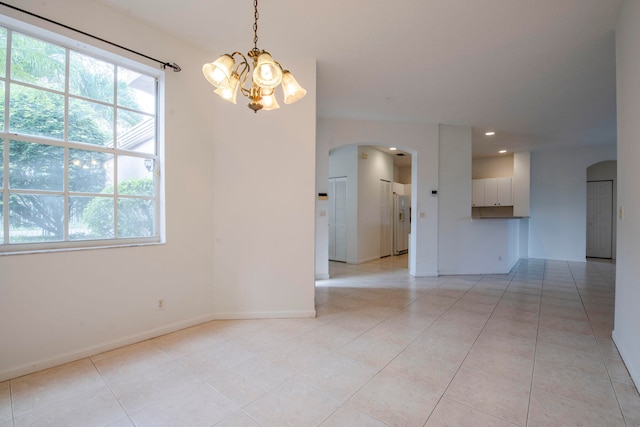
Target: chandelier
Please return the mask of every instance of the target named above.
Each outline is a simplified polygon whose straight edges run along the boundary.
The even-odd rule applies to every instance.
[[[258,27],[258,1],[254,0],[254,47],[247,53],[252,62],[252,68],[243,53],[237,51],[230,54],[224,54],[214,61],[203,65],[203,73],[206,79],[216,88],[214,92],[226,100],[236,104],[238,90],[250,100],[248,107],[256,113],[260,110],[271,110],[280,108],[275,96],[275,88],[281,84],[284,94],[284,104],[291,104],[303,98],[306,94],[306,90],[301,87],[293,76],[288,70],[284,70],[279,63],[275,61],[267,51],[261,50],[257,47],[258,37],[257,33]],[[246,87],[249,76],[251,76],[250,87]]]

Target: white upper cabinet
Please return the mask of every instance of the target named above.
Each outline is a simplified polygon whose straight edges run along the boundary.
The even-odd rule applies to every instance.
[[[502,178],[497,178],[497,206],[513,206],[512,187],[512,177],[504,177]]]
[[[472,206],[475,207],[484,206],[485,194],[484,196],[485,186],[484,180],[480,179],[473,179],[472,182]]]
[[[475,207],[498,206],[513,206],[512,187],[512,177],[503,177],[499,178],[476,179],[472,181],[473,188],[472,193],[472,205]]]

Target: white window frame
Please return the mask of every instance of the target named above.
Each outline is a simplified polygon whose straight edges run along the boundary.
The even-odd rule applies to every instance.
[[[154,159],[154,206],[155,210],[154,229],[154,236],[141,238],[122,238],[91,240],[73,240],[27,243],[9,243],[8,206],[8,198],[4,204],[3,220],[0,224],[4,231],[4,242],[0,241],[0,256],[5,255],[59,251],[123,247],[164,244],[166,237],[165,225],[164,178],[163,168],[164,164],[164,126],[165,74],[161,69],[144,64],[89,44],[85,41],[64,35],[0,14],[0,26],[48,42],[61,46],[69,51],[73,51],[105,61],[154,78],[157,86],[155,123],[156,127],[156,153],[152,155],[113,148],[92,146],[92,150],[107,152],[116,156],[123,154],[129,156]],[[4,131],[0,133],[0,139],[4,139],[4,151],[7,152],[10,138],[28,142],[44,142],[36,137],[11,133],[6,125]],[[4,188],[0,193],[8,194],[9,179],[8,152],[0,161],[4,163]],[[8,92],[9,83],[8,76],[1,79],[5,84],[5,117],[0,118],[8,126],[9,107]],[[78,144],[68,142],[65,131],[64,141],[45,140],[47,144],[67,147],[71,149],[81,148]],[[64,190],[58,193],[69,198],[68,178],[66,173]],[[65,229],[68,229],[69,212],[65,212]],[[65,90],[65,103],[69,98],[69,92]],[[67,66],[67,81],[69,70]],[[10,67],[9,60],[6,67]]]

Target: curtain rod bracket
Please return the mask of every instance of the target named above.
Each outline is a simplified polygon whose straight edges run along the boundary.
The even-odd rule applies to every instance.
[[[173,69],[174,72],[179,72],[181,71],[181,67],[174,62],[175,63],[167,63],[169,62],[162,64],[162,68],[165,69],[168,67],[172,69]]]
[[[164,62],[144,54],[96,36],[75,28],[71,27],[67,25],[39,15],[17,7],[0,1],[0,5],[1,5],[20,12],[59,26],[110,45],[129,52],[143,57],[161,64],[162,69],[171,68],[175,72],[180,72],[182,68],[175,63]]]

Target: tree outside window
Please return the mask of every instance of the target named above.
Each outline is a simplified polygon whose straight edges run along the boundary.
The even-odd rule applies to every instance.
[[[156,162],[156,78],[22,33],[0,27],[0,109],[4,118],[5,100],[8,94],[9,121],[5,124],[0,118],[0,130],[3,134],[0,144],[0,241],[4,251],[11,245],[31,243],[148,238],[158,236],[156,207],[158,194],[154,178]],[[11,64],[8,77],[4,72],[7,61]]]

